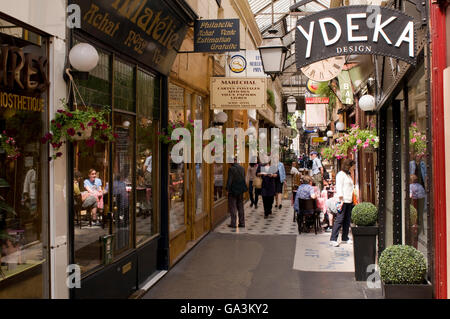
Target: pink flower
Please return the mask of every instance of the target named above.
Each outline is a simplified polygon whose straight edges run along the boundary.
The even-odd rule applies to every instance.
[[[426,136],[422,136],[422,141],[426,141]]]
[[[412,138],[411,141],[411,143],[416,143],[417,141],[417,139],[416,138]]]
[[[364,143],[363,148],[366,148],[370,145],[368,143]]]
[[[357,144],[361,144],[363,142],[359,139],[355,142],[357,142]]]
[[[353,152],[356,152],[357,151],[357,147],[356,146],[353,148]]]

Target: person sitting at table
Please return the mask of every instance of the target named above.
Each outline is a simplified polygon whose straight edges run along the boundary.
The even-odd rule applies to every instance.
[[[299,201],[298,199],[308,200],[309,199],[316,199],[317,197],[316,191],[315,191],[313,185],[312,187],[313,182],[312,178],[309,176],[304,176],[303,175],[301,183],[303,183],[298,187],[294,203],[294,211],[297,213],[298,217],[296,218],[300,218],[304,217],[300,215],[299,208]]]
[[[97,207],[90,212],[92,213],[93,225],[97,226],[101,225],[98,220],[97,217],[97,209],[99,210],[103,210],[103,197],[102,184],[101,180],[97,177],[97,173],[95,169],[90,169],[88,172],[88,179],[85,179],[84,184],[84,188],[85,188],[87,192],[95,198],[97,203]]]

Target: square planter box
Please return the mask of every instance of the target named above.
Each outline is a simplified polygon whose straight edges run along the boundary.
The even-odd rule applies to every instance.
[[[403,284],[385,284],[382,280],[383,295],[385,299],[433,299],[433,287],[429,281],[427,284],[415,284],[411,285]]]
[[[370,265],[375,264],[376,260],[376,239],[378,232],[378,226],[357,226],[355,227],[351,227],[353,238],[354,257],[355,269],[355,279],[358,281],[366,281],[369,274],[367,271],[367,267]]]

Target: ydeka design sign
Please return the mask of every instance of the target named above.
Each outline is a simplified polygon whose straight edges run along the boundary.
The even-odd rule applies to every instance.
[[[194,26],[194,52],[215,52],[238,51],[240,50],[240,32],[239,34],[240,23],[239,19],[222,19],[218,20],[196,20]]]
[[[82,24],[81,29],[106,43],[131,56],[141,62],[152,67],[163,74],[168,74],[177,55],[177,51],[180,47],[187,31],[187,25],[181,22],[178,13],[165,1],[131,0],[72,0],[71,2],[79,5],[81,9]]]
[[[415,31],[413,18],[399,11],[387,8],[375,6],[347,6],[321,11],[298,20],[296,32],[296,61],[298,69],[310,64],[333,56],[352,55],[381,55],[399,59],[411,64],[415,64],[416,31]]]
[[[216,78],[211,78],[210,86],[211,90],[211,109],[264,109],[266,106],[266,78],[244,78],[218,77]]]

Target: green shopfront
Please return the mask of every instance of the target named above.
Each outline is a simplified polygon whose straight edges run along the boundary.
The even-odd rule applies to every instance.
[[[108,144],[99,144],[89,148],[83,141],[73,144],[69,151],[69,180],[73,181],[67,189],[72,198],[69,202],[70,264],[77,264],[81,271],[81,288],[71,288],[71,298],[126,298],[141,288],[143,284],[160,270],[168,269],[169,250],[167,201],[159,200],[167,197],[168,164],[159,159],[167,157],[167,148],[157,139],[157,133],[167,125],[168,74],[190,24],[196,19],[195,14],[184,1],[172,0],[157,1],[153,0],[116,1],[98,0],[86,1],[76,0],[71,2],[81,7],[81,28],[71,31],[71,48],[82,41],[92,45],[98,50],[99,62],[95,69],[90,72],[87,78],[75,77],[75,85],[80,94],[70,97],[71,104],[91,106],[100,110],[106,106],[111,108],[110,122],[116,135],[116,142]],[[90,177],[97,185],[103,194],[95,210],[88,209],[77,191],[85,192]]]

